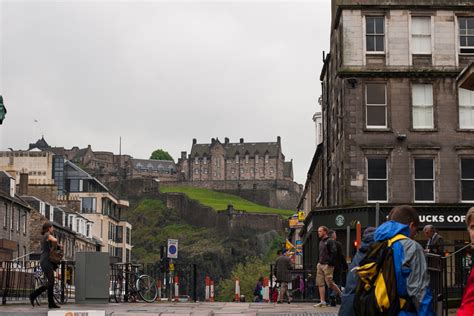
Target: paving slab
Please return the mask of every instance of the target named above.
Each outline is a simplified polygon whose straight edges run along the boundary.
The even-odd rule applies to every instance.
[[[93,310],[104,311],[106,316],[215,316],[280,316],[333,316],[337,315],[338,308],[331,307],[323,308],[314,308],[312,303],[297,303],[285,304],[263,303],[235,303],[213,302],[181,303],[158,302],[152,303],[92,304],[76,305],[78,304],[67,304],[63,305],[60,311],[70,311],[81,312],[80,316],[88,316],[86,310]],[[9,316],[18,316],[22,315],[31,316],[48,316],[48,310],[46,306],[42,306],[33,308],[29,305],[23,304],[10,304],[7,301],[7,305],[0,306],[0,315]]]

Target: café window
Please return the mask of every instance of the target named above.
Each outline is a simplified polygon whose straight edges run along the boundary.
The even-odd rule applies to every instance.
[[[375,83],[366,84],[366,128],[387,128],[387,107],[386,86],[385,84]]]
[[[412,54],[431,54],[431,17],[412,17]]]
[[[462,202],[474,202],[474,158],[462,158],[461,161],[461,198]]]
[[[388,196],[387,192],[388,188],[387,184],[388,180],[387,167],[387,158],[367,158],[367,184],[368,196],[367,198],[368,202],[385,202],[388,200],[387,196]]]
[[[413,84],[412,87],[412,102],[413,124],[413,129],[430,129],[434,128],[433,109],[433,88],[431,84]]]
[[[468,54],[474,53],[474,17],[458,17],[459,31],[459,37],[460,53],[470,53]]]
[[[459,125],[460,129],[474,129],[474,91],[470,91],[465,89],[459,88]]]
[[[382,16],[371,17],[370,15],[365,18],[366,22],[366,52],[384,52],[384,17]]]
[[[434,192],[435,184],[434,159],[430,158],[418,158],[414,160],[414,176],[415,202],[434,202],[435,198]]]

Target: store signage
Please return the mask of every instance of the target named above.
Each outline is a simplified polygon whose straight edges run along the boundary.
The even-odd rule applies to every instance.
[[[438,223],[465,223],[465,215],[419,215],[420,222],[423,223],[427,223],[431,224]]]
[[[335,222],[338,227],[340,227],[344,225],[345,219],[343,215],[340,215],[336,216]]]

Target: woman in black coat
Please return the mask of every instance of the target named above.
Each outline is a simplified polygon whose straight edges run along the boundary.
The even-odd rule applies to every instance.
[[[43,225],[42,230],[41,247],[42,251],[40,259],[40,265],[44,274],[48,281],[47,286],[44,285],[33,291],[30,295],[30,301],[33,307],[35,299],[40,295],[47,289],[48,303],[49,308],[60,308],[54,301],[54,280],[55,282],[54,273],[54,264],[51,262],[49,257],[53,244],[57,244],[57,240],[52,234],[54,229],[51,222],[47,222]]]

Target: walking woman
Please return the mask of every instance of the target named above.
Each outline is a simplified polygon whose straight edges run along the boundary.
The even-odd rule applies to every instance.
[[[49,308],[60,308],[54,301],[53,293],[54,287],[54,266],[49,257],[50,253],[53,243],[57,244],[57,239],[52,235],[53,231],[53,226],[51,222],[47,222],[42,226],[42,230],[41,247],[42,251],[40,259],[40,265],[44,274],[47,279],[47,286],[42,286],[35,290],[30,294],[30,301],[33,306],[36,298],[40,295],[47,289],[48,303]]]

